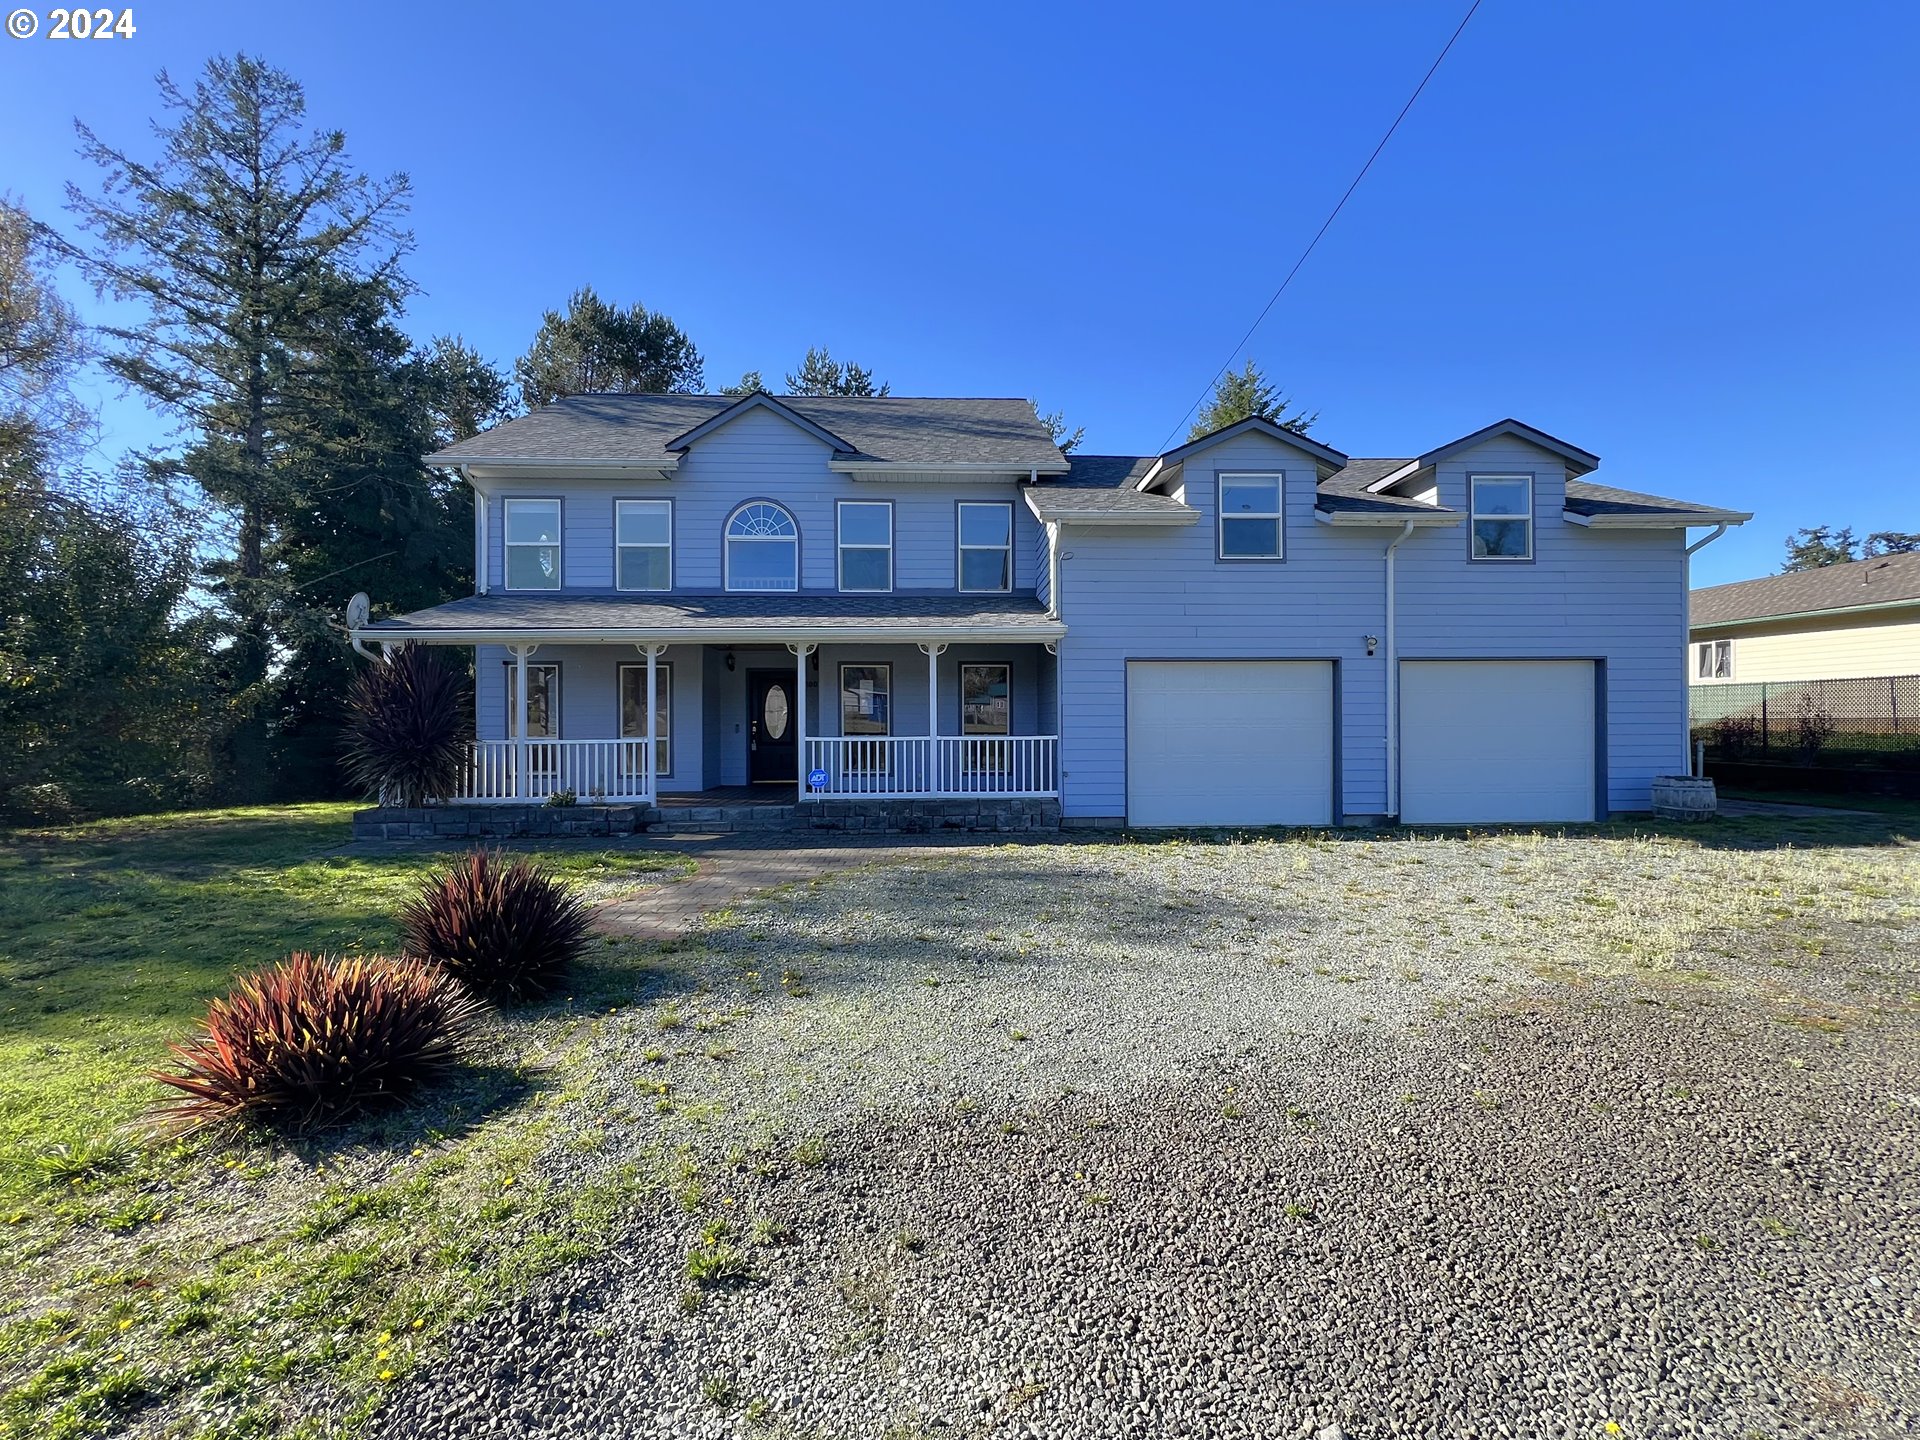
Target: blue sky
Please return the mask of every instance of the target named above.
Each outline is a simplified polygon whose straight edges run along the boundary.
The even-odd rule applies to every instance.
[[[779,376],[814,342],[872,367],[900,393],[1028,394],[1086,427],[1090,451],[1155,451],[1276,286],[1459,19],[1466,0],[1227,8],[1022,5],[662,6],[136,5],[132,41],[0,41],[0,186],[56,218],[64,181],[92,181],[73,152],[75,115],[117,144],[141,145],[160,67],[184,80],[212,53],[245,48],[298,76],[316,122],[342,128],[362,169],[409,172],[415,187],[414,334],[458,331],[502,363],[522,351],[542,312],[580,284],[669,313],[701,346],[713,388],[754,367]],[[1911,459],[1920,372],[1919,6],[1488,0],[1358,194],[1248,347],[1274,379],[1322,417],[1316,435],[1353,455],[1409,455],[1510,413],[1601,454],[1611,483],[1753,509],[1757,519],[1697,557],[1696,584],[1771,572],[1786,532],[1805,524],[1920,530]],[[161,433],[135,402],[103,393],[111,448]]]

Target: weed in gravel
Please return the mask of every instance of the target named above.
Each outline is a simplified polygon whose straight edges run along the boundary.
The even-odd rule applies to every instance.
[[[829,1148],[825,1139],[815,1136],[801,1141],[792,1146],[789,1153],[791,1159],[795,1164],[805,1168],[817,1168],[826,1164],[829,1157]]]
[[[1223,1104],[1221,1111],[1222,1117],[1230,1121],[1236,1121],[1243,1118],[1244,1113],[1240,1106],[1234,1102],[1229,1101]]]
[[[926,1242],[923,1236],[907,1228],[902,1228],[894,1235],[894,1243],[897,1248],[910,1255],[917,1255],[924,1250]]]
[[[685,1267],[686,1277],[698,1285],[709,1287],[739,1283],[752,1278],[752,1270],[746,1258],[726,1237],[725,1222],[715,1222],[706,1228],[700,1240],[689,1252]]]
[[[700,1311],[705,1302],[705,1293],[694,1287],[681,1292],[678,1298],[678,1307],[681,1314],[690,1316]]]
[[[1298,1132],[1309,1133],[1319,1128],[1317,1122],[1312,1115],[1300,1106],[1290,1104],[1285,1107],[1285,1116],[1290,1126]]]
[[[749,1426],[764,1426],[770,1423],[773,1415],[773,1406],[764,1396],[754,1396],[747,1404],[743,1412],[743,1417]]]
[[[668,1002],[656,1017],[654,1023],[657,1030],[663,1033],[675,1032],[683,1028],[686,1022],[676,1003]]]
[[[666,1052],[658,1048],[651,1048],[644,1051],[641,1058],[644,1063],[651,1065],[666,1064],[668,1059]]]
[[[749,1232],[749,1238],[754,1244],[764,1246],[789,1245],[797,1242],[798,1236],[794,1225],[768,1217],[755,1218]]]
[[[736,1381],[730,1372],[716,1371],[703,1376],[701,1383],[701,1396],[706,1403],[718,1409],[731,1409],[737,1403],[738,1395]]]
[[[84,1186],[122,1172],[131,1167],[136,1157],[135,1146],[123,1136],[106,1135],[53,1145],[36,1157],[35,1165],[50,1182],[70,1186]]]
[[[1282,1205],[1282,1213],[1284,1217],[1292,1221],[1304,1223],[1315,1219],[1315,1213],[1312,1207],[1303,1203],[1290,1201]]]
[[[1030,1037],[1025,1031],[1015,1029],[1010,1032],[1010,1040],[1016,1043],[1026,1042]]]
[[[1757,1216],[1757,1223],[1772,1237],[1778,1239],[1793,1239],[1798,1233],[1796,1229],[1780,1218],[1769,1215]]]
[[[1706,1252],[1711,1252],[1719,1248],[1719,1240],[1715,1235],[1706,1232],[1696,1233],[1693,1239],[1698,1248]]]

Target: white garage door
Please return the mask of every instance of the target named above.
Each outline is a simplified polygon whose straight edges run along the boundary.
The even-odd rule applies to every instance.
[[[1589,661],[1405,661],[1401,667],[1401,819],[1410,824],[1592,820],[1595,816],[1595,666]]]
[[[1220,825],[1324,825],[1332,822],[1333,758],[1333,667],[1329,662],[1263,661],[1133,661],[1127,667],[1127,761],[1129,822],[1141,826]]]

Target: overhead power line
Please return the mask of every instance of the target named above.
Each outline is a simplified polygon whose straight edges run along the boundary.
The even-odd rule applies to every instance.
[[[1215,387],[1295,278],[1402,123],[1479,8],[1482,0],[1473,0],[1464,16],[1338,201],[1248,329],[1159,447],[1160,452],[1165,452],[1169,444]]]

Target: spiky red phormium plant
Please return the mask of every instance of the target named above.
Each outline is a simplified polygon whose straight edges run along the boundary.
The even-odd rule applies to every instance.
[[[384,661],[367,666],[357,675],[348,696],[343,761],[354,781],[382,801],[414,807],[459,793],[471,750],[471,713],[466,678],[431,650],[410,641],[395,648]]]
[[[482,1004],[445,972],[413,958],[366,957],[336,958],[295,952],[286,962],[243,976],[226,997],[211,1002],[205,1033],[172,1048],[181,1068],[176,1072],[155,1072],[154,1078],[182,1095],[161,1109],[162,1118],[183,1129],[225,1120],[259,1119],[291,1128],[305,1128],[342,1118],[361,1108],[401,1099],[456,1064],[459,1043]]]
[[[589,931],[589,908],[560,881],[527,860],[506,861],[479,849],[454,868],[431,878],[420,895],[400,913],[406,953],[438,964],[473,991],[501,1003],[521,1002],[549,994],[562,983],[572,963],[585,948]]]

